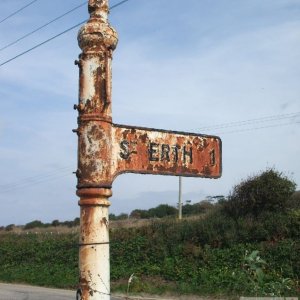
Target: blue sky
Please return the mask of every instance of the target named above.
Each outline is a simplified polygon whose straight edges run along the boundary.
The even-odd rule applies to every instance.
[[[208,195],[227,195],[239,181],[268,168],[273,167],[294,179],[299,189],[300,179],[300,133],[299,129],[300,115],[300,0],[190,0],[186,1],[172,0],[131,0],[111,11],[110,22],[119,33],[119,44],[114,53],[113,68],[113,119],[115,123],[219,135],[223,142],[223,177],[217,180],[190,178],[183,178],[183,199],[196,202]],[[47,44],[7,64],[0,67],[1,96],[0,128],[0,225],[23,224],[36,219],[49,222],[55,219],[70,220],[80,215],[75,190],[76,181],[72,172],[76,170],[77,138],[71,130],[76,127],[77,114],[72,108],[78,98],[78,70],[73,63],[80,51],[77,45],[77,28]],[[111,213],[129,212],[135,208],[149,208],[164,202],[175,206],[177,201],[178,181],[177,177],[126,174],[119,177],[114,181]],[[84,2],[75,0],[39,0],[19,13],[0,24],[0,48],[78,5]],[[87,7],[84,7],[11,47],[0,52],[0,64],[5,61],[60,32],[88,18]],[[2,0],[0,4],[0,20],[30,2],[23,0]],[[110,5],[117,4],[117,0],[111,0]]]

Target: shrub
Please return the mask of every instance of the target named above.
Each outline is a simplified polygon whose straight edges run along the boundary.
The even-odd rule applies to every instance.
[[[31,229],[35,228],[44,227],[44,225],[41,221],[37,220],[30,222],[25,225],[24,228],[25,229]]]
[[[15,224],[9,224],[11,225],[7,225],[5,228],[6,231],[11,231],[16,227]]]
[[[291,209],[295,209],[300,210],[300,191],[296,191],[288,200],[287,203],[287,207]]]
[[[233,188],[233,191],[226,202],[224,202],[224,209],[226,213],[236,219],[240,216],[253,215],[251,216],[258,217],[262,212],[269,211],[285,211],[287,207],[287,202],[295,191],[296,184],[281,173],[272,169],[269,169],[256,176],[250,177]]]
[[[203,214],[213,209],[214,208],[214,204],[207,200],[203,200],[203,201],[193,204],[187,204],[183,205],[182,210],[183,215],[194,215]]]

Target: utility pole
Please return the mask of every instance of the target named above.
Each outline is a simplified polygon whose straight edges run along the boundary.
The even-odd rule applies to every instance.
[[[86,24],[82,26],[78,34],[78,43],[82,51],[78,61],[74,62],[79,66],[79,104],[73,107],[78,110],[78,129],[74,131],[78,132],[78,168],[76,174],[78,179],[77,194],[80,198],[79,202],[80,210],[80,227],[79,256],[80,288],[78,292],[82,300],[110,300],[110,294],[109,234],[109,226],[108,209],[110,205],[109,199],[112,195],[111,184],[106,182],[107,174],[110,170],[110,155],[112,118],[111,113],[111,68],[112,52],[116,47],[118,39],[116,31],[108,24],[108,17],[109,5],[108,0],[89,0],[88,7],[90,18]]]
[[[178,219],[181,220],[182,218],[182,176],[179,176],[179,193],[178,208]]]

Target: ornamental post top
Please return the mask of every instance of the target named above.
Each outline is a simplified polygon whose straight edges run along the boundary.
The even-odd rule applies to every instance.
[[[82,49],[84,53],[99,53],[104,50],[113,50],[117,47],[118,37],[117,32],[111,27],[108,21],[109,5],[109,0],[89,0],[88,5],[88,9],[90,16],[90,18],[87,23],[83,25],[79,31],[78,36],[78,40],[80,48]]]
[[[88,6],[88,10],[91,17],[101,18],[102,20],[102,21],[106,22],[109,11],[109,7],[108,0],[89,0]]]

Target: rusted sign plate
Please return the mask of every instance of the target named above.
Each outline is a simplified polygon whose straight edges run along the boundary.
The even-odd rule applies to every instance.
[[[119,174],[129,172],[147,174],[172,175],[198,177],[217,178],[221,176],[222,167],[221,156],[221,139],[216,136],[212,136],[190,133],[179,132],[118,125],[113,125],[113,169],[114,177]]]

